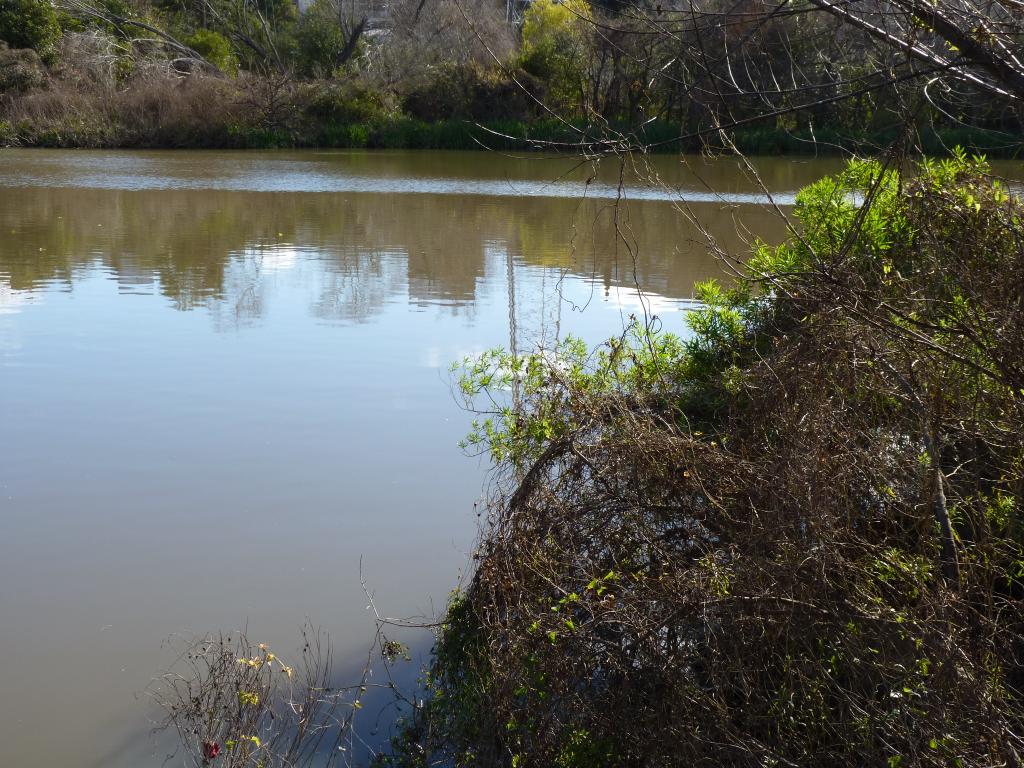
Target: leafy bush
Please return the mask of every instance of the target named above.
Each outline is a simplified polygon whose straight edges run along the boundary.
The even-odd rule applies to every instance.
[[[466,119],[482,121],[525,119],[536,114],[537,107],[533,97],[543,99],[544,85],[524,72],[517,73],[518,85],[510,74],[497,69],[487,68],[473,62],[444,64],[427,73],[417,84],[406,93],[403,103],[404,110],[414,118],[430,122],[453,119]]]
[[[235,54],[230,41],[220,33],[207,29],[198,29],[183,42],[202,56],[209,62],[226,74],[236,74],[238,70],[238,60]]]
[[[585,0],[567,0],[561,3],[554,0],[537,0],[529,5],[524,16],[519,64],[523,70],[546,84],[553,106],[569,107],[578,106],[585,77],[585,60],[589,51],[588,39],[593,30],[593,18],[591,8]]]
[[[306,109],[307,114],[316,121],[329,124],[378,123],[394,116],[396,109],[394,104],[390,103],[385,94],[367,89],[346,84],[330,84],[316,88]]]
[[[0,147],[6,147],[16,144],[18,138],[17,133],[13,125],[9,121],[0,120]]]
[[[50,0],[0,0],[0,41],[7,43],[11,48],[30,48],[36,50],[43,59],[49,59],[54,56],[61,32],[56,12]]]
[[[858,765],[981,766],[1018,763],[1024,743],[1024,518],[1020,513],[1024,478],[1024,203],[991,177],[984,163],[961,156],[920,165],[912,177],[863,161],[800,192],[797,201],[798,230],[781,247],[757,246],[744,280],[730,287],[704,282],[685,336],[635,326],[594,352],[575,339],[527,357],[496,351],[467,362],[461,392],[483,412],[466,444],[491,453],[500,473],[474,576],[442,629],[429,682],[434,701],[416,712],[398,740],[395,763],[526,766]]]
[[[335,0],[316,0],[302,15],[296,27],[297,62],[300,72],[307,76],[320,76],[331,75],[340,66],[345,63],[342,59],[351,58],[356,52],[350,48],[349,42],[353,34],[341,20]]]

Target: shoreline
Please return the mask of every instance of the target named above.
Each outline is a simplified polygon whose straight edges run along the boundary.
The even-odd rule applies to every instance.
[[[408,118],[382,121],[310,124],[296,128],[273,130],[239,125],[211,126],[208,134],[194,135],[184,142],[132,135],[115,124],[99,129],[78,123],[42,129],[26,121],[16,125],[0,120],[0,148],[129,149],[315,149],[517,151],[579,154],[582,149],[616,151],[615,143],[582,124],[573,126],[562,123],[509,121],[480,123],[463,120],[429,122]],[[796,131],[774,128],[744,128],[728,133],[738,150],[749,155],[806,157],[838,156],[848,152],[870,154],[899,140],[899,130],[854,133],[830,128]],[[919,131],[919,144],[927,156],[949,156],[956,145],[973,154],[1002,159],[1018,159],[1024,152],[1024,138],[978,128],[930,128]],[[626,126],[608,127],[606,135],[632,137],[628,142],[653,154],[688,154],[725,149],[721,140],[689,136],[679,139],[680,125],[669,123],[650,123],[638,132]],[[161,137],[177,134],[172,124],[159,131]]]

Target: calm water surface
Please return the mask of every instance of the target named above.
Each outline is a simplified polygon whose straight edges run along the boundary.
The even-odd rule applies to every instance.
[[[359,664],[370,634],[359,570],[389,615],[431,614],[442,604],[467,564],[486,467],[456,447],[470,420],[450,393],[449,363],[497,344],[527,348],[538,339],[573,332],[595,342],[616,332],[630,313],[657,312],[667,327],[680,328],[694,282],[722,271],[681,211],[694,212],[723,247],[742,253],[738,227],[775,240],[782,230],[757,185],[728,160],[711,162],[658,158],[651,169],[667,186],[648,186],[627,172],[626,206],[616,209],[618,168],[480,153],[256,153],[3,151],[0,155],[0,654],[0,766],[159,766],[167,753],[148,736],[145,689],[174,656],[167,639],[247,625],[251,638],[294,649],[299,625],[308,617],[331,632],[342,666]],[[799,186],[835,168],[835,162],[761,162],[764,182],[784,205]]]

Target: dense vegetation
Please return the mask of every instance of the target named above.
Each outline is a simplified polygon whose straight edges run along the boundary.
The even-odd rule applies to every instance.
[[[467,361],[462,390],[481,415],[467,444],[488,450],[502,472],[470,585],[454,598],[439,636],[425,704],[411,712],[391,760],[396,765],[614,766],[1013,766],[1024,756],[1024,378],[1024,203],[991,177],[984,163],[959,156],[905,173],[875,162],[861,162],[800,192],[792,237],[780,247],[758,246],[735,286],[699,285],[705,308],[692,314],[682,336],[639,322],[594,352],[574,339],[524,358],[498,351]]]
[[[1024,483],[1024,204],[980,162],[958,155],[907,171],[901,162],[858,162],[801,192],[789,241],[734,262],[742,276],[734,285],[702,284],[689,329],[677,336],[644,317],[596,351],[574,340],[525,357],[497,351],[468,362],[462,392],[481,415],[466,443],[491,454],[499,473],[472,579],[453,599],[439,634],[423,700],[412,702],[387,761],[396,765],[577,766],[1020,766],[1024,752],[1024,527],[1019,506]],[[1024,81],[1017,4],[892,0],[869,19],[827,1],[676,4],[537,0],[524,3],[398,2],[386,8],[319,0],[301,12],[288,0],[0,0],[0,143],[57,146],[574,146],[587,154],[697,146],[707,139],[753,151],[893,145],[942,152],[951,138],[1014,153],[1019,149]],[[293,764],[291,746],[269,755],[309,723],[278,718],[274,678],[241,678],[237,664],[269,674],[272,661],[217,646],[195,675],[210,705],[189,687],[171,704],[198,764]],[[349,727],[334,711],[358,704],[333,698],[318,732]],[[281,729],[279,739],[252,739],[256,720]],[[329,678],[313,676],[306,693],[316,703]],[[215,705],[236,719],[211,721]]]
[[[956,72],[961,63],[940,59],[929,69],[909,60],[895,43],[880,47],[869,33],[820,7],[822,0],[803,0],[784,9],[764,0],[736,5],[710,0],[699,3],[618,3],[611,0],[541,0],[501,3],[494,0],[315,0],[301,11],[293,0],[0,0],[0,145],[249,147],[258,146],[418,147],[422,148],[570,146],[598,151],[612,142],[675,152],[735,138],[741,150],[764,153],[861,149],[889,144],[910,126],[925,151],[944,154],[955,142],[1013,155],[1020,148],[1020,108],[991,98],[984,76],[968,77],[950,88],[934,74]],[[1015,27],[993,26],[993,51],[1017,42]],[[933,46],[948,52],[959,38],[933,32]],[[926,99],[920,96],[920,82],[934,77]],[[914,33],[922,40],[929,27],[921,24]],[[979,54],[969,66],[989,66]]]

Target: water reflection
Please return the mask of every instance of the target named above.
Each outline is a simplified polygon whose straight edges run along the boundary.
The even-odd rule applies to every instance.
[[[696,231],[666,204],[632,202],[627,210],[629,235],[642,246],[633,255],[616,236],[613,209],[595,201],[518,199],[511,203],[473,195],[453,200],[445,196],[372,194],[344,196],[314,193],[241,193],[175,190],[134,192],[113,189],[0,188],[0,230],[6,235],[0,257],[0,305],[9,311],[25,302],[35,289],[59,284],[70,290],[82,270],[102,266],[115,278],[122,293],[160,292],[180,311],[205,306],[252,321],[267,311],[263,285],[313,262],[321,271],[310,297],[311,311],[324,320],[363,323],[400,295],[419,305],[471,306],[492,270],[505,270],[487,257],[497,249],[505,250],[516,263],[561,269],[608,287],[639,283],[646,289],[669,297],[689,297],[694,281],[720,270]],[[700,208],[701,221],[715,230],[722,246],[739,251],[746,246],[735,233],[736,210],[709,205]],[[768,210],[753,208],[742,212],[743,224],[769,238],[780,226]]]

